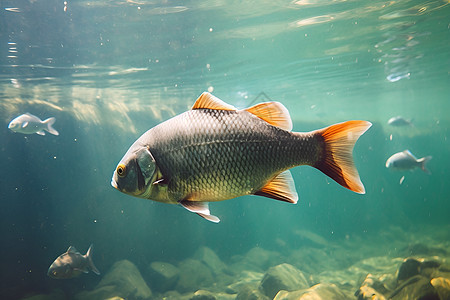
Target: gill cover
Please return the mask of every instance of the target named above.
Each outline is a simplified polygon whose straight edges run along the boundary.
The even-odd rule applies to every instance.
[[[151,153],[148,148],[149,147],[145,147],[138,153],[137,154],[136,160],[140,170],[140,175],[138,169],[138,183],[139,189],[143,188],[143,187],[148,185],[149,181],[152,179],[156,169],[156,164],[152,154]]]

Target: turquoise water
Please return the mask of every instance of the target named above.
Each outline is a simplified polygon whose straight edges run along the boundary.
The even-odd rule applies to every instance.
[[[82,290],[93,290],[102,277],[90,273],[68,281],[56,281],[46,276],[48,265],[72,244],[84,254],[91,243],[95,244],[94,259],[103,276],[119,259],[131,260],[143,274],[151,262],[162,261],[177,265],[203,247],[209,247],[228,265],[255,247],[278,253],[311,246],[303,232],[310,232],[335,245],[351,244],[351,252],[358,258],[383,255],[421,240],[414,235],[420,231],[440,233],[425,244],[429,247],[449,247],[448,156],[450,145],[448,138],[450,102],[450,8],[448,1],[328,1],[310,0],[288,1],[2,1],[0,16],[0,102],[2,171],[0,177],[1,219],[1,268],[0,293],[10,300],[61,289],[68,299]],[[296,131],[308,131],[351,119],[369,120],[374,125],[358,142],[354,150],[354,159],[366,189],[366,195],[357,195],[343,188],[312,167],[296,167],[292,172],[300,198],[297,206],[255,196],[239,198],[210,204],[212,212],[221,218],[221,224],[212,224],[176,206],[131,197],[117,191],[109,185],[114,168],[132,143],[146,130],[167,119],[188,109],[204,90],[241,109],[267,99],[280,101],[289,109]],[[7,125],[15,117],[27,111],[42,118],[55,117],[59,136],[22,135],[8,130]],[[386,158],[406,148],[419,157],[431,155],[430,176],[420,171],[394,172],[385,168]],[[413,120],[414,127],[393,127],[387,124],[387,119],[398,115]],[[320,271],[312,261],[303,263],[311,276]],[[371,242],[381,249],[364,252]],[[332,259],[348,261],[348,257],[337,255]],[[379,236],[390,237],[377,244]]]

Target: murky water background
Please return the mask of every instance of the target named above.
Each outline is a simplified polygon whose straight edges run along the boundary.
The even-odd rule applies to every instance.
[[[257,246],[276,251],[282,245],[294,248],[301,246],[297,230],[307,230],[332,241],[359,239],[369,241],[392,226],[400,227],[406,234],[424,226],[448,227],[450,213],[448,175],[450,88],[449,1],[155,1],[20,1],[1,1],[0,22],[0,102],[2,170],[0,174],[1,222],[1,293],[12,299],[62,286],[69,291],[93,287],[99,279],[90,274],[71,282],[58,282],[46,277],[47,268],[54,259],[72,244],[83,252],[94,242],[96,266],[105,271],[117,260],[127,258],[140,267],[156,261],[180,262],[202,246],[210,247],[225,260]],[[242,109],[259,101],[276,100],[286,105],[293,119],[295,131],[307,131],[350,119],[365,119],[375,124],[360,140],[354,150],[355,161],[367,191],[367,195],[357,195],[342,188],[311,167],[300,167],[292,170],[300,198],[297,206],[253,196],[211,204],[211,208],[222,220],[219,225],[212,224],[178,207],[130,197],[120,193],[110,186],[111,175],[117,163],[134,140],[152,126],[188,109],[204,90]],[[54,116],[60,136],[21,135],[7,130],[8,121],[27,111],[43,118]],[[389,155],[409,148],[418,157],[432,155],[431,176],[420,171],[396,173],[385,168],[384,164]],[[387,125],[387,119],[398,114],[413,120],[414,127],[396,128]]]

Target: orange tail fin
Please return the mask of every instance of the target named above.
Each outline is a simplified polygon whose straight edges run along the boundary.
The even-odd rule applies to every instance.
[[[357,193],[364,194],[365,190],[353,161],[352,155],[353,147],[360,136],[371,127],[372,123],[365,121],[346,121],[348,122],[339,123],[317,131],[316,134],[321,135],[324,141],[324,153],[321,159],[313,165],[315,167],[344,187],[349,189]]]

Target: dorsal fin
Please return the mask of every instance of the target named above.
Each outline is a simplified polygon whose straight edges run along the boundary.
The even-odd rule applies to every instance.
[[[198,109],[204,109],[223,110],[236,110],[236,108],[235,107],[231,105],[226,103],[218,98],[207,92],[203,92],[200,96],[196,101],[191,109],[193,110]]]
[[[73,253],[74,254],[79,253],[75,247],[71,246],[70,246],[67,251],[67,253]]]
[[[405,155],[410,157],[417,161],[417,158],[409,151],[411,150],[406,149],[408,150],[404,150],[403,152]]]
[[[265,102],[253,106],[249,108],[245,109],[247,111],[255,115],[261,119],[272,125],[280,128],[286,130],[291,131],[293,126],[291,118],[289,112],[286,107],[282,104],[278,102]]]
[[[288,170],[281,173],[269,182],[262,188],[254,194],[261,196],[296,204],[298,200],[298,195],[296,191],[294,182],[291,174]]]

